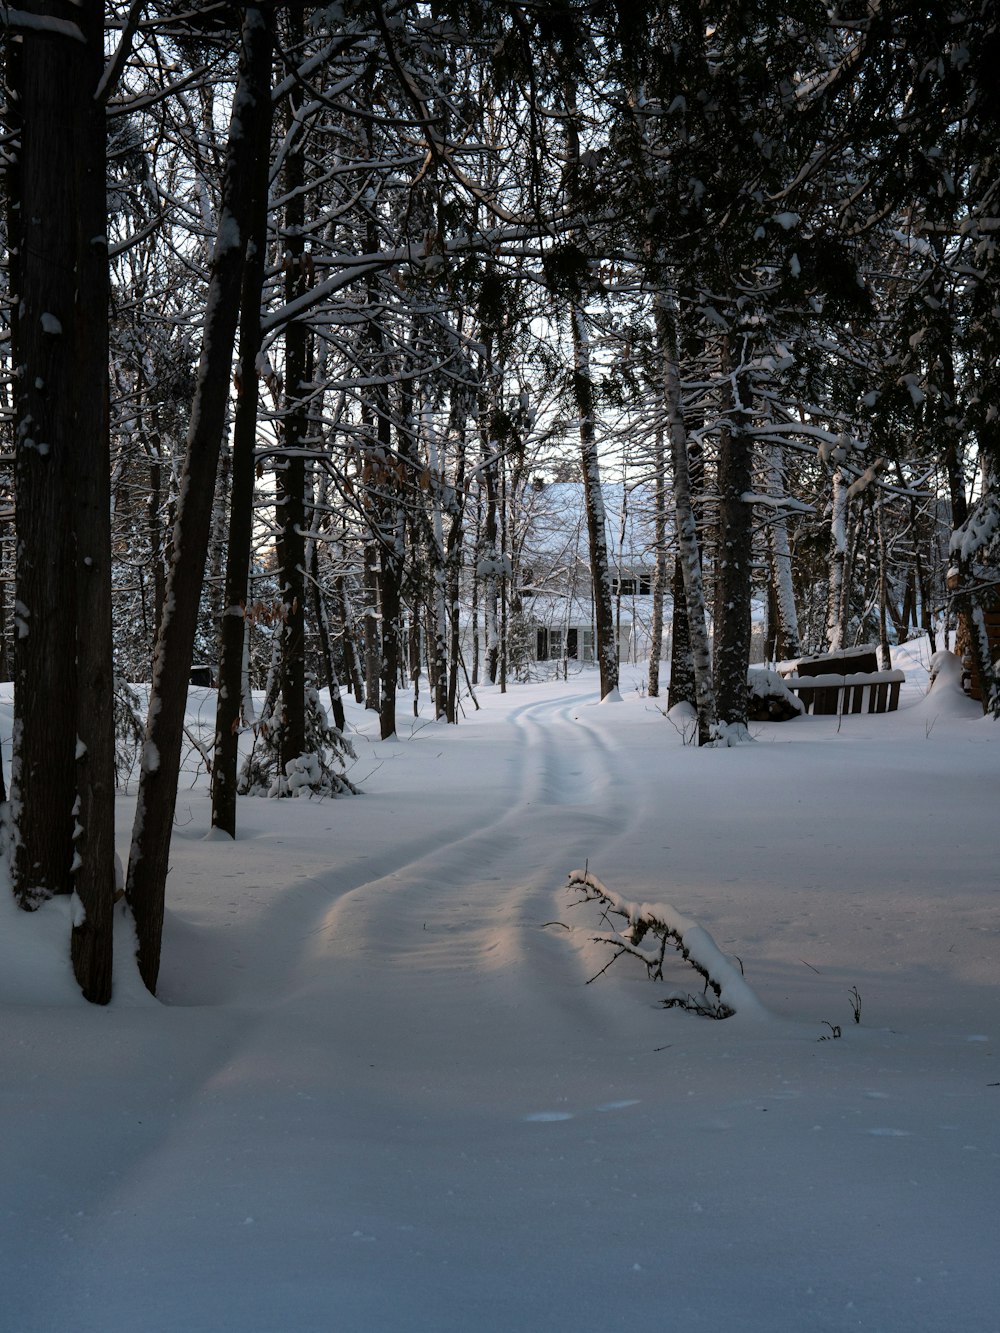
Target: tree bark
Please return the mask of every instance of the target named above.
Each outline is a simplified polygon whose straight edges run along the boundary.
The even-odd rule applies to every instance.
[[[590,368],[588,337],[582,309],[574,304],[571,313],[574,362],[574,388],[577,408],[591,572],[591,579],[595,621],[596,651],[600,673],[600,691],[602,699],[618,688],[618,653],[615,634],[604,503],[597,450],[593,387]]]
[[[714,630],[715,693],[720,724],[747,728],[747,677],[750,653],[751,611],[752,506],[742,497],[752,489],[752,447],[743,427],[749,410],[746,398],[750,391],[746,377],[731,365],[729,340],[725,339],[722,370],[728,378],[727,403],[728,419],[720,432],[718,483],[719,495]]]
[[[63,19],[62,8],[39,2],[28,7],[39,26],[30,25],[8,48],[9,124],[20,143],[8,185],[13,358],[16,371],[16,486],[15,719],[11,798],[14,888],[21,906],[33,909],[52,894],[76,892],[71,949],[74,972],[87,999],[104,1004],[111,994],[114,875],[114,778],[108,398],[108,260],[106,232],[104,107],[96,92],[103,72],[104,9],[98,2],[72,12],[79,37],[45,28],[46,18]]]
[[[221,618],[215,746],[212,776],[212,825],[236,837],[239,734],[247,622],[246,617],[251,556],[256,438],[259,398],[257,359],[261,344],[261,297],[266,261],[269,150],[272,120],[272,101],[269,95],[271,35],[269,29],[261,40],[268,45],[266,79],[255,91],[254,103],[247,110],[245,132],[256,147],[249,205],[249,234],[241,285],[237,385],[238,393],[233,433],[230,510],[223,613]],[[265,74],[265,53],[260,53],[260,74]]]
[[[282,607],[280,676],[282,705],[279,768],[283,777],[289,764],[305,753],[305,570],[305,461],[303,456],[308,430],[305,402],[309,369],[309,332],[305,321],[292,320],[285,329],[285,396],[282,429],[283,454],[275,458],[277,524],[279,531],[277,545]],[[296,84],[290,93],[288,135],[291,142],[286,153],[283,185],[287,200],[284,221],[285,301],[290,303],[306,291],[304,230],[305,218],[305,161],[301,122],[302,92]],[[290,8],[288,42],[293,51],[303,35],[302,11]]]
[[[676,331],[663,299],[656,305],[656,318],[662,361],[665,404],[674,484],[675,522],[683,581],[695,687],[699,745],[708,744],[715,739],[717,716],[700,553],[692,491],[687,430],[684,423]]]
[[[827,648],[832,652],[840,650],[843,646],[843,627],[841,617],[844,572],[847,550],[847,485],[842,471],[838,465],[833,476],[827,629]]]
[[[672,584],[671,666],[668,693],[668,710],[683,702],[697,708],[697,696],[684,583],[683,562],[679,554],[675,559]]]
[[[364,588],[365,606],[363,620],[364,646],[364,703],[367,710],[380,712],[380,685],[381,639],[379,597],[378,548],[374,541],[368,541],[364,550]]]
[[[155,993],[159,969],[166,879],[192,652],[208,543],[218,461],[225,424],[242,277],[251,218],[251,188],[258,145],[244,129],[258,96],[269,96],[270,41],[261,9],[248,6],[242,27],[239,72],[228,139],[220,216],[208,290],[202,347],[180,481],[174,542],[167,578],[166,604],[154,655],[153,676],[126,890],[136,921],[140,973],[147,987]]]
[[[772,522],[768,550],[771,569],[771,583],[775,624],[773,638],[776,660],[797,658],[802,652],[794,596],[791,556],[786,519],[779,516]],[[768,462],[768,494],[777,499],[785,494],[784,470],[779,446],[770,446]]]
[[[660,671],[664,620],[663,616],[664,596],[667,582],[666,521],[666,483],[663,428],[658,426],[654,447],[653,469],[654,481],[654,531],[655,561],[652,585],[652,608],[648,670],[648,694],[654,698],[659,696]]]

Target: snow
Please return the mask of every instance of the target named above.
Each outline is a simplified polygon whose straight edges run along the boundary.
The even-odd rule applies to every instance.
[[[870,642],[821,653],[811,654],[805,659],[792,659],[778,664],[778,670],[783,674],[789,674],[797,669],[800,661],[805,660],[811,663],[824,662],[828,661],[832,663],[848,658],[855,658],[866,654],[875,655],[878,651],[878,643]],[[927,668],[923,666],[925,674]]]
[[[47,15],[40,15],[17,9],[4,8],[3,25],[12,29],[31,30],[39,33],[59,35],[83,43],[85,39],[79,26],[72,22]]]
[[[781,679],[788,689],[793,690],[804,686],[810,689],[831,688],[842,686],[872,685],[902,683],[906,674],[896,668],[887,671],[843,673],[831,673],[803,676],[792,673],[782,675]]]
[[[644,668],[623,667],[620,704],[598,707],[598,674],[480,694],[457,728],[421,719],[380,743],[376,718],[347,701],[362,799],[240,802],[238,841],[209,840],[207,780],[190,768],[178,797],[159,1001],[145,995],[130,959],[131,922],[118,904],[115,1002],[101,1010],[80,999],[68,965],[71,900],[54,900],[29,916],[0,888],[0,1063],[4,1118],[0,1237],[3,1326],[19,1333],[175,1333],[330,1333],[655,1329],[915,1333],[996,1326],[995,1218],[1000,1156],[1000,926],[995,839],[1000,730],[961,695],[946,662],[926,695],[930,654],[925,641],[897,649],[893,665],[906,671],[899,712],[752,725],[756,744],[696,750],[643,692]],[[609,960],[600,910],[564,887],[578,865],[630,903],[669,904],[738,964],[762,1012],[714,1022],[658,1003],[692,976],[683,962],[661,984],[627,955],[588,985]],[[191,689],[189,725],[214,727],[214,692]],[[126,850],[135,791],[120,798],[121,850]],[[10,686],[0,691],[0,730],[9,756]]]
[[[238,221],[229,213],[224,213],[220,221],[215,246],[215,258],[217,259],[229,250],[238,249],[241,244],[241,236]]]
[[[978,502],[966,520],[952,535],[950,541],[950,554],[968,562],[979,556],[993,544],[1000,532],[1000,495],[990,490]]]

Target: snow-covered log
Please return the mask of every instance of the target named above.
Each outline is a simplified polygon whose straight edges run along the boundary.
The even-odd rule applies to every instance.
[[[598,933],[592,937],[596,942],[610,945],[617,950],[615,958],[625,953],[635,956],[645,965],[651,980],[662,980],[664,963],[669,949],[678,954],[704,979],[703,994],[695,996],[680,989],[673,990],[663,1001],[664,1007],[683,1007],[716,1019],[730,1018],[737,1013],[762,1015],[764,1010],[756,996],[743,978],[741,968],[722,952],[706,929],[668,905],[632,902],[610,889],[584,868],[569,873],[568,886],[580,891],[583,901],[597,901],[603,905],[606,916],[619,916],[628,922],[624,929]],[[648,935],[654,937],[658,943],[652,948],[641,947]]]

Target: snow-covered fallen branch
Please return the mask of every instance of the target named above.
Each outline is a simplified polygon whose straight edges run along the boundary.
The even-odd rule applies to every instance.
[[[610,889],[584,868],[569,873],[568,886],[582,893],[582,901],[596,901],[603,905],[606,916],[622,916],[628,923],[624,929],[598,933],[592,937],[596,942],[611,945],[617,951],[610,962],[624,954],[635,956],[644,964],[651,979],[662,980],[664,963],[668,950],[679,955],[704,979],[704,991],[699,997],[677,989],[663,999],[664,1007],[682,1007],[718,1019],[749,1013],[763,1014],[763,1008],[732,959],[721,951],[707,930],[668,905],[631,902]],[[658,941],[653,948],[642,947],[649,935]]]

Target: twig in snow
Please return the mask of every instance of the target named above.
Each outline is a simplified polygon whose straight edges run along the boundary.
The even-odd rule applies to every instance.
[[[718,947],[708,932],[696,922],[686,918],[669,906],[630,902],[608,888],[586,869],[570,872],[568,886],[582,892],[582,901],[597,901],[602,907],[602,919],[612,927],[609,932],[593,936],[594,941],[611,945],[615,950],[613,957],[590,981],[597,980],[624,952],[636,957],[644,964],[651,979],[662,980],[667,949],[670,945],[705,981],[705,995],[701,998],[678,992],[663,1001],[667,1007],[681,1006],[717,1018],[727,1018],[738,1012],[761,1012],[760,1003],[742,976],[742,963],[737,967]],[[640,944],[647,935],[654,936],[658,943],[654,949],[643,949]],[[624,917],[629,924],[622,930],[613,928],[611,917]]]

